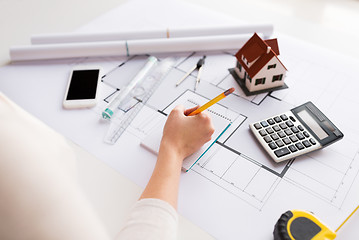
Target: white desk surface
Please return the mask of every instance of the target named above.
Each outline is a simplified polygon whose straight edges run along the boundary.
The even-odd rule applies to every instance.
[[[182,0],[247,21],[262,22],[266,21],[274,24],[276,31],[284,33],[325,47],[343,54],[358,58],[359,54],[359,49],[357,45],[359,41],[359,1],[355,0],[294,0],[290,1],[278,0],[255,0],[251,1],[233,0]],[[1,0],[0,5],[0,28],[2,32],[0,47],[0,65],[6,64],[9,60],[8,53],[9,47],[13,45],[28,44],[31,35],[37,33],[66,32],[75,30],[92,19],[127,1],[124,0],[109,0],[105,1],[95,0],[90,1],[86,0],[60,1],[20,0]],[[78,155],[78,160],[82,185],[110,232],[113,236],[122,224],[129,209],[139,196],[142,190],[141,188],[71,142]],[[179,239],[214,239],[211,236],[181,216],[179,228]],[[359,217],[357,213],[342,229],[337,239],[352,239],[359,235],[358,225]]]

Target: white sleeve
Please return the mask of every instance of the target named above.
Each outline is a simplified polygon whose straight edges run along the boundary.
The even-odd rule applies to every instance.
[[[168,203],[162,200],[158,199],[140,199],[134,206],[125,224],[115,240],[144,240],[142,239],[151,240],[173,240],[177,238],[178,214],[174,208]]]
[[[0,239],[15,240],[21,239],[52,240],[77,240],[81,239],[92,240],[106,240],[110,239],[105,228],[97,216],[90,203],[82,192],[78,184],[75,173],[76,167],[76,160],[74,154],[64,138],[12,102],[0,92],[0,204]]]

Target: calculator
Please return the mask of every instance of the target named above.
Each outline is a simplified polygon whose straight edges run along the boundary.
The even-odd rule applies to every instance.
[[[317,108],[311,101],[285,112],[251,124],[249,126],[252,132],[261,145],[275,162],[280,162],[291,159],[310,152],[321,149],[343,138],[343,133]]]

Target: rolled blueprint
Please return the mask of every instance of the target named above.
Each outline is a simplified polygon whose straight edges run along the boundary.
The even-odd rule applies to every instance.
[[[203,36],[199,37],[173,38],[133,40],[123,41],[90,42],[80,43],[48,44],[24,46],[15,46],[10,48],[10,57],[11,61],[22,61],[35,60],[56,59],[88,57],[113,56],[128,56],[138,54],[174,53],[179,52],[204,51],[210,51],[221,50],[225,51],[234,50],[238,50],[250,38],[252,34],[242,34],[240,35]]]
[[[88,42],[111,41],[150,39],[166,38],[193,37],[221,35],[246,34],[255,32],[262,35],[266,38],[270,36],[273,32],[273,25],[269,24],[247,24],[244,25],[200,27],[184,28],[175,28],[144,30],[139,31],[137,30],[132,30],[117,32],[91,33],[69,33],[47,34],[34,35],[31,39],[31,44],[48,44],[65,43]]]

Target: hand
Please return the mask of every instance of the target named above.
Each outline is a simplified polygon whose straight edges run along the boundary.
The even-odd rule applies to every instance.
[[[211,139],[214,129],[211,119],[207,111],[204,111],[196,115],[192,116],[186,116],[191,112],[198,108],[198,106],[190,109],[185,110],[183,105],[179,105],[173,109],[168,117],[167,121],[164,127],[162,140],[161,143],[161,148],[166,147],[172,148],[180,156],[182,160],[195,152],[202,146]]]
[[[165,124],[156,165],[150,180],[140,198],[156,198],[161,199],[169,203],[176,208],[177,205],[178,191],[182,162],[185,158],[195,152],[204,144],[210,140],[214,130],[210,117],[207,111],[205,111],[193,116],[186,116],[199,107],[196,107],[191,109],[185,110],[183,106],[179,105],[172,110]]]

